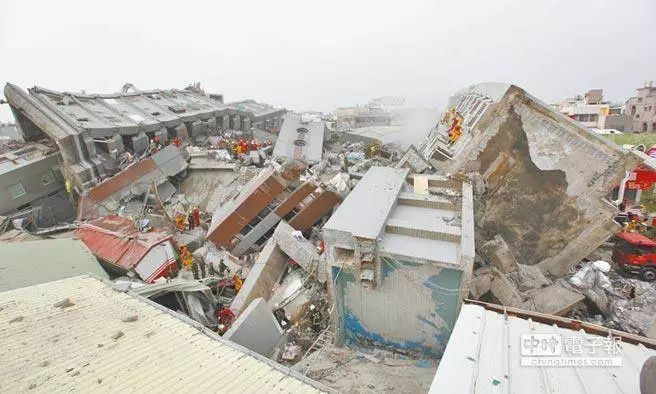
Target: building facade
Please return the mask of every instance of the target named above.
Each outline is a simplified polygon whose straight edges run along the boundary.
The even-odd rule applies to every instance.
[[[258,251],[262,249],[275,230],[277,224],[284,219],[296,230],[304,232],[308,230],[324,216],[330,212],[341,200],[340,195],[327,187],[323,187],[310,180],[300,183],[299,176],[305,166],[297,162],[291,162],[278,172],[271,168],[265,168],[257,176],[252,178],[236,195],[217,208],[205,238],[217,246],[230,251],[233,255],[240,256],[250,251]]]
[[[561,113],[589,128],[604,130],[612,129],[622,132],[631,131],[633,127],[629,116],[625,114],[622,106],[614,105],[603,100],[603,89],[594,89],[589,91],[583,96],[579,95],[551,105],[552,107]]]
[[[633,130],[637,132],[656,132],[656,87],[653,87],[653,81],[649,81],[644,87],[637,89],[636,96],[629,98],[626,103],[626,111],[631,118]]]
[[[403,168],[371,167],[322,229],[326,245],[330,296],[335,305],[332,319],[339,340],[348,343],[371,343],[421,356],[439,357],[445,347],[458,314],[461,302],[467,293],[474,257],[474,229],[471,185],[464,183],[452,182],[442,178],[423,176],[430,190],[449,189],[450,197],[413,192],[408,182],[409,170]]]
[[[60,171],[60,163],[61,157],[56,149],[39,143],[33,143],[13,151],[0,155],[0,214],[28,218],[38,227],[47,227],[74,217],[74,209],[66,192],[64,179]]]

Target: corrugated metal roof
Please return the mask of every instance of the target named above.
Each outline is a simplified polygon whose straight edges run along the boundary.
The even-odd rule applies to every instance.
[[[0,292],[80,275],[88,272],[103,278],[109,278],[89,249],[80,240],[66,239],[49,239],[0,244]]]
[[[322,157],[325,126],[325,122],[315,122],[303,123],[298,115],[286,114],[278,138],[274,147],[273,156],[279,158],[298,159],[302,159],[310,161],[320,161]]]
[[[81,224],[75,232],[75,236],[83,242],[95,256],[104,261],[127,270],[134,269],[144,258],[153,247],[168,241],[172,240],[172,236],[156,228],[144,233],[137,230],[132,220],[118,215],[110,215],[90,222]],[[162,258],[161,265],[166,265],[169,261]]]
[[[409,170],[386,167],[371,167],[324,226],[323,228],[336,231],[350,232],[354,236],[369,239],[376,239],[383,230],[384,225],[394,206],[407,176]]]
[[[328,389],[240,346],[219,337],[190,319],[162,307],[137,295],[117,291],[101,280],[87,276],[68,279],[2,293],[0,299],[0,392],[59,392],[76,390],[82,392],[253,392],[320,392]],[[63,309],[53,305],[67,298],[74,304]]]
[[[527,319],[501,314],[476,305],[464,304],[462,308],[445,352],[430,389],[430,393],[634,393],[640,392],[639,385],[640,370],[647,357],[656,356],[656,351],[644,346],[621,342],[619,356],[622,360],[622,367],[534,367],[520,366],[520,342],[522,334],[545,333],[553,333],[568,337],[592,340],[603,337],[583,332],[540,323]],[[600,351],[595,356],[603,356]]]

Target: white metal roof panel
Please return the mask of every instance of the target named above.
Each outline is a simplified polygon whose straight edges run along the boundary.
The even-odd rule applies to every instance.
[[[598,393],[639,393],[639,376],[641,367],[647,358],[656,355],[656,351],[643,346],[622,342],[619,356],[623,360],[622,367],[520,367],[520,335],[541,332],[559,333],[567,337],[602,338],[596,335],[535,322],[531,320],[500,314],[477,305],[465,304],[462,308],[430,389],[430,393]]]
[[[277,392],[310,392],[329,391],[325,387],[227,340],[221,338],[189,319],[134,294],[119,292],[101,280],[88,275],[0,293],[0,392],[59,392],[77,390],[83,392]],[[64,299],[69,299],[73,305],[65,308],[53,306]]]
[[[401,190],[410,169],[385,167],[371,167],[324,226],[324,229],[347,232],[356,237],[368,239],[375,239],[380,235]]]

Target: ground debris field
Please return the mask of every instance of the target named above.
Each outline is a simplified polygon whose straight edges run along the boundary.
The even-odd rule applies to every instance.
[[[296,112],[249,100],[229,104],[193,84],[183,89],[140,91],[127,83],[119,93],[94,95],[6,85],[5,94],[25,140],[1,145],[2,162],[22,183],[8,185],[17,202],[0,214],[0,265],[0,327],[28,344],[32,321],[55,320],[80,343],[98,342],[99,332],[85,332],[84,327],[112,327],[110,336],[74,355],[57,340],[51,341],[50,360],[35,365],[32,354],[10,337],[0,339],[21,361],[0,369],[0,387],[52,390],[84,384],[139,388],[142,371],[161,369],[164,353],[182,353],[185,371],[170,384],[206,390],[212,383],[198,377],[224,378],[219,363],[225,367],[225,384],[209,390],[371,393],[477,392],[517,390],[518,376],[539,385],[548,373],[550,387],[563,387],[573,372],[567,369],[522,368],[519,361],[522,331],[538,325],[556,335],[622,339],[624,364],[613,371],[597,368],[595,378],[575,370],[585,387],[617,387],[619,392],[636,392],[640,370],[656,352],[656,212],[651,212],[656,178],[655,151],[619,147],[514,85],[484,82],[455,92],[444,111],[402,108],[404,99],[381,96],[364,105],[337,108],[333,113]],[[82,359],[100,373],[111,370],[114,377],[91,380],[84,373],[47,376],[45,367]],[[111,304],[120,316],[87,313]],[[167,390],[152,379],[149,388]],[[42,188],[32,194],[27,181]],[[32,332],[40,337],[48,322]],[[127,372],[114,368],[125,360]],[[413,138],[399,138],[406,130]]]

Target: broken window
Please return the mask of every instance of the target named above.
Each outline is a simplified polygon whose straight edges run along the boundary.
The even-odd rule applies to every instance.
[[[48,171],[42,174],[41,177],[41,181],[44,186],[46,186],[54,183],[55,181],[54,175],[53,174],[51,170],[48,170]]]
[[[16,199],[27,194],[22,184],[19,181],[19,183],[9,186],[6,188],[12,197],[12,199]]]

